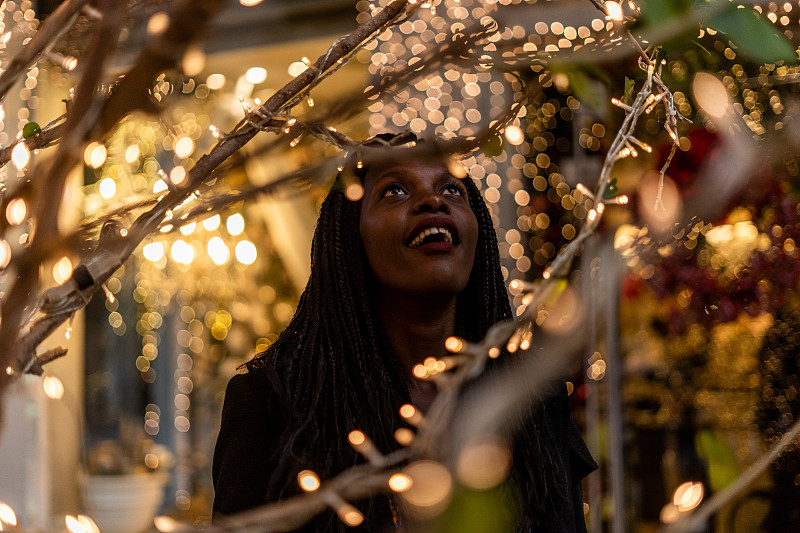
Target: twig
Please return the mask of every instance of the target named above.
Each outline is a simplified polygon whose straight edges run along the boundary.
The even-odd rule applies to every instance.
[[[38,375],[42,375],[44,371],[42,366],[66,355],[68,351],[65,347],[58,347],[49,350],[39,355],[35,356],[30,365],[24,372],[28,374]]]
[[[677,145],[673,143],[671,147],[670,152],[666,160],[659,173],[659,179],[654,207],[655,212],[660,209],[666,213],[666,209],[663,202],[662,196],[664,184],[664,178],[666,171],[670,165],[673,158],[677,150]]]
[[[144,238],[159,227],[167,212],[181,204],[192,191],[209,178],[215,168],[248,142],[259,130],[245,123],[232,135],[222,140],[191,169],[187,177],[188,187],[171,191],[152,208],[138,217],[130,228],[111,239],[111,247],[105,251],[115,258],[92,275],[92,285],[73,294],[72,298],[88,299],[130,255]],[[219,0],[207,0],[203,2],[184,2],[173,18],[173,22],[163,35],[162,40],[144,51],[130,71],[116,87],[105,103],[98,119],[98,132],[105,132],[129,111],[139,105],[135,96],[142,93],[144,84],[152,79],[155,73],[161,71],[168,59],[177,60],[174,55],[162,51],[174,49],[178,42],[185,49],[186,25],[191,26],[191,32],[198,32],[201,25],[195,18],[208,14],[218,7]],[[315,64],[321,66],[325,61],[333,63],[375,32],[381,30],[400,16],[406,7],[409,0],[395,0],[392,4],[358,27],[353,33],[338,41],[326,55],[319,58]],[[34,348],[61,323],[67,318],[62,315],[46,315],[37,319],[29,329],[24,342],[18,344],[23,350],[15,352],[9,349],[3,352],[11,356],[7,361],[15,360],[24,366]],[[307,71],[283,87],[263,105],[265,110],[276,110],[313,81],[313,75]],[[18,299],[8,298],[18,306],[18,301],[24,301],[34,282],[20,277],[10,291]],[[19,321],[9,320],[4,316],[0,331],[6,332],[6,337],[0,340],[0,348],[18,335],[10,328]],[[38,264],[37,259],[46,255],[38,252],[48,240],[40,236],[38,240],[39,246],[26,260],[31,264]],[[74,113],[78,113],[82,109],[76,101]],[[59,150],[70,150],[63,143]],[[49,226],[51,233],[56,226],[54,222]],[[49,220],[52,216],[41,218]]]
[[[695,533],[704,529],[708,518],[725,505],[731,502],[765,471],[789,446],[795,443],[800,433],[800,420],[797,420],[785,434],[772,447],[733,482],[721,491],[713,495],[708,501],[695,511],[683,517],[674,523],[662,529],[663,533]]]
[[[59,5],[59,7],[48,16],[38,29],[33,37],[13,59],[6,70],[0,76],[0,100],[2,100],[21,74],[37,61],[47,48],[51,47],[60,36],[71,27],[74,20],[89,0],[67,0]]]

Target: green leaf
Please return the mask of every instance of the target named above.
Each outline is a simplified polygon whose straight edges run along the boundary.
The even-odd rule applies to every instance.
[[[497,157],[502,153],[503,149],[503,141],[500,135],[496,135],[488,140],[482,147],[485,154],[491,157]]]
[[[542,305],[549,307],[553,307],[557,302],[560,297],[568,285],[568,280],[565,278],[558,278],[553,281],[552,284],[551,292],[547,294],[542,301]]]
[[[41,128],[38,123],[34,122],[29,122],[23,127],[22,131],[23,139],[27,139],[41,132]]]
[[[469,489],[458,485],[453,492],[453,498],[447,509],[437,518],[433,524],[428,523],[429,529],[445,533],[461,533],[467,531],[471,533],[494,533],[498,531],[511,531],[518,520],[517,509],[509,505],[506,494],[509,489],[502,486],[483,491]]]
[[[569,80],[571,90],[577,99],[599,115],[604,115],[607,109],[606,99],[604,97],[605,91],[599,87],[599,83],[580,70],[573,68],[565,72]]]
[[[740,468],[733,452],[730,447],[719,434],[711,430],[699,430],[695,437],[695,446],[701,458],[705,460],[708,465],[709,483],[713,491],[720,491],[734,481],[740,473]]]
[[[603,198],[611,198],[619,194],[619,190],[617,184],[617,178],[615,177],[608,181],[608,183],[603,193]]]
[[[633,92],[635,87],[635,83],[633,79],[631,79],[626,76],[624,79],[624,92],[622,102],[628,105],[632,104],[633,96]]]
[[[747,8],[739,9],[732,3],[730,7],[715,15],[709,20],[703,22],[708,26],[726,34],[729,39],[734,43],[740,52],[757,62],[764,63],[775,63],[779,61],[783,61],[794,64],[797,60],[795,49],[788,39],[770,23],[762,18],[754,10]]]
[[[640,5],[642,13],[642,19],[645,24],[649,26],[656,26],[663,23],[669,19],[677,16],[686,9],[685,2],[673,0],[641,0]]]

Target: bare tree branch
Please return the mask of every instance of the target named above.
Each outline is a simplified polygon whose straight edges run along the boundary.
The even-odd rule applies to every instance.
[[[42,54],[53,45],[56,40],[66,31],[70,28],[75,19],[89,0],[67,0],[59,5],[57,9],[46,18],[29,42],[25,45],[21,52],[15,56],[6,70],[0,76],[0,100],[2,100],[21,74],[25,72],[29,67],[37,62]]]

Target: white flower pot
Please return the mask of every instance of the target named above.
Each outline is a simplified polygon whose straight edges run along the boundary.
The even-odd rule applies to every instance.
[[[153,527],[153,519],[162,503],[164,488],[168,480],[167,473],[139,473],[123,475],[81,475],[83,501],[86,514],[93,519],[102,533],[141,533]]]

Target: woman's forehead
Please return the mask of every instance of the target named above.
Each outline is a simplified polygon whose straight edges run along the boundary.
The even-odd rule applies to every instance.
[[[426,171],[433,170],[437,172],[445,173],[449,172],[446,162],[440,158],[430,157],[403,158],[394,156],[390,158],[383,158],[379,161],[369,164],[365,176],[365,181],[369,181],[374,180],[388,173],[397,173],[402,175],[405,172],[412,174],[418,171]]]

